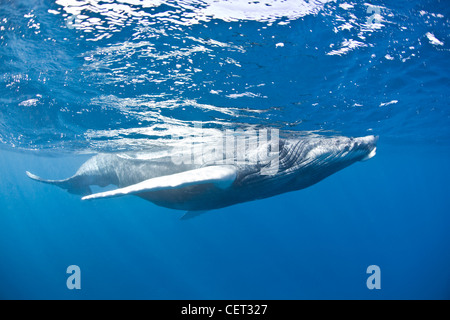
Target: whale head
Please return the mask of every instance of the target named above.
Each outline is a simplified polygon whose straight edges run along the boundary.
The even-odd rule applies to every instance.
[[[372,135],[368,136],[354,138],[344,137],[320,137],[307,139],[291,146],[283,162],[291,169],[288,170],[296,176],[292,182],[292,189],[301,189],[310,186],[356,162],[361,161],[365,161],[375,156],[378,137]]]
[[[365,161],[375,156],[376,152],[376,145],[378,140],[378,136],[369,135],[369,136],[353,138],[347,137],[323,137],[315,139],[311,139],[304,147],[303,152],[301,156],[304,160],[311,161],[316,163],[325,161],[330,164],[348,162]]]
[[[372,158],[376,155],[376,148],[378,137],[373,135],[369,135],[369,136],[353,138],[343,137],[338,137],[330,139],[330,144],[328,152],[335,157],[336,162],[344,162],[351,161],[352,163],[358,161],[366,161]]]

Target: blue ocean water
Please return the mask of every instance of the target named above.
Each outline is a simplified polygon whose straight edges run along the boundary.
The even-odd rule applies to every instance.
[[[450,206],[448,181],[450,153],[449,8],[447,1],[344,1],[130,0],[0,0],[0,299],[412,299],[450,299]],[[27,179],[26,170],[55,180],[71,176],[90,155],[100,152],[128,152],[166,145],[172,135],[200,124],[207,129],[232,129],[245,126],[278,128],[286,133],[340,134],[350,136],[379,135],[378,154],[371,160],[353,165],[308,189],[217,210],[189,220],[180,220],[182,212],[166,209],[132,196],[95,202],[82,202],[79,196]],[[81,270],[81,290],[68,290],[66,268],[77,264]],[[380,266],[381,289],[368,290],[366,283],[369,265]]]

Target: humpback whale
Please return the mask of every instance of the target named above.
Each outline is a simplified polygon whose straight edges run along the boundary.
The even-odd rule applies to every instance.
[[[161,154],[144,157],[134,157],[124,154],[100,153],[87,160],[72,177],[62,180],[46,180],[27,172],[31,179],[60,187],[71,193],[82,195],[82,200],[87,200],[134,195],[160,206],[197,213],[264,198],[309,187],[338,171],[356,162],[372,158],[376,152],[377,136],[369,136],[352,138],[341,136],[330,137],[318,136],[311,137],[278,139],[276,146],[272,143],[248,143],[245,150],[247,154],[244,158],[236,151],[226,158],[219,152],[210,152],[199,161],[182,161],[170,154]],[[95,185],[102,187],[116,185],[117,189],[93,194],[90,187]],[[223,144],[214,146],[210,150],[221,150]],[[263,153],[265,157],[257,156]],[[259,159],[250,162],[249,159]]]

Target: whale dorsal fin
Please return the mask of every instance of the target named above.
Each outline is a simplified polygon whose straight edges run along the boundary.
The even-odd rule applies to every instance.
[[[209,210],[202,210],[198,211],[187,211],[181,218],[180,216],[180,220],[186,220],[194,218],[205,213],[209,212]]]
[[[137,194],[147,192],[172,189],[177,189],[190,186],[205,184],[214,184],[217,188],[225,189],[232,185],[236,178],[237,172],[235,166],[224,165],[219,166],[210,166],[169,175],[154,178],[126,187],[110,191],[90,195],[82,198],[82,200],[116,197],[132,194]]]

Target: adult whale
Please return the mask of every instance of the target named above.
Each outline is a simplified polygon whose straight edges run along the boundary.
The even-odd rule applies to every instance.
[[[144,158],[118,154],[99,154],[91,158],[81,166],[73,177],[63,180],[45,180],[28,172],[27,175],[34,180],[58,186],[72,193],[84,195],[83,200],[135,195],[161,206],[190,212],[211,210],[253,200],[265,198],[287,192],[303,189],[358,161],[370,159],[376,152],[377,137],[369,136],[356,138],[315,136],[306,138],[277,139],[276,147],[272,142],[247,144],[246,157],[240,156],[238,151],[231,153],[232,157],[224,158],[220,152],[210,152],[200,161],[173,161],[177,158],[170,154],[149,156]],[[110,185],[119,186],[115,190],[92,194],[90,187],[94,184],[103,187]],[[261,154],[271,155],[261,158]],[[212,150],[221,150],[215,146]]]

